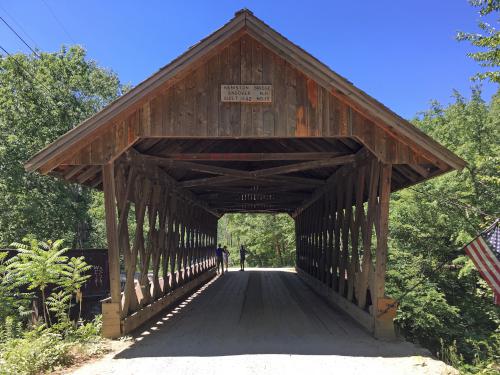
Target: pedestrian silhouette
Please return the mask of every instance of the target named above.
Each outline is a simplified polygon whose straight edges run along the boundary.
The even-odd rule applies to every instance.
[[[240,271],[244,271],[245,265],[245,260],[247,251],[244,246],[245,245],[241,245],[240,250]]]
[[[216,249],[217,267],[217,274],[222,274],[223,276],[224,272],[223,255],[224,251],[221,244],[220,243]]]
[[[228,271],[228,262],[230,253],[226,246],[224,246],[223,251],[223,259],[226,270],[227,273]]]

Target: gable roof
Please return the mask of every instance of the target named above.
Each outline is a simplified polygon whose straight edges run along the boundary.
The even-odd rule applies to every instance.
[[[312,78],[336,96],[369,119],[384,126],[386,130],[402,140],[416,145],[424,152],[429,153],[446,165],[455,169],[462,169],[466,163],[452,152],[428,136],[409,122],[401,117],[333,71],[327,66],[287,39],[256,17],[249,10],[243,9],[235,14],[235,17],[222,27],[198,43],[147,79],[91,117],[84,121],[33,156],[25,165],[26,171],[35,171],[49,163],[62,162],[69,152],[73,151],[75,146],[86,138],[90,138],[98,129],[146,98],[178,74],[189,68],[192,64],[205,56],[216,47],[220,46],[240,33],[247,33]]]

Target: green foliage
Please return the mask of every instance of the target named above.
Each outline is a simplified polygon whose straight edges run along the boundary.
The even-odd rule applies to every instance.
[[[20,338],[7,341],[0,347],[0,373],[5,374],[36,374],[45,371],[51,370],[58,365],[68,364],[71,358],[69,352],[71,344],[63,340],[59,334],[45,330],[39,330],[28,331]]]
[[[78,293],[83,285],[91,276],[85,273],[91,270],[92,266],[87,264],[84,257],[80,256],[81,257],[74,257],[70,258],[68,262],[64,264],[63,269],[60,276],[60,284],[66,292],[71,293]]]
[[[22,322],[15,318],[11,316],[7,316],[0,325],[0,344],[12,339],[20,337],[23,333],[24,329]]]
[[[462,250],[463,246],[477,235],[478,230],[487,226],[498,214],[497,210],[500,205],[500,144],[497,132],[500,127],[500,95],[495,95],[489,105],[481,99],[480,90],[474,89],[470,101],[455,93],[455,102],[445,109],[434,102],[432,108],[413,121],[416,125],[466,160],[468,166],[462,171],[448,174],[394,194],[391,200],[389,265],[387,287],[387,293],[397,299],[416,284],[420,283],[414,290],[402,299],[396,322],[407,339],[419,342],[453,364],[459,363],[464,371],[475,372],[492,363],[499,362],[500,310],[492,302],[492,292]]]
[[[29,304],[31,296],[29,293],[23,293],[18,290],[14,284],[7,270],[7,266],[5,262],[8,252],[0,252],[0,331],[2,328],[2,324],[7,322],[7,319],[12,319],[12,317],[18,317],[18,320],[24,318],[30,313],[29,308]]]
[[[102,316],[98,315],[92,322],[88,322],[77,328],[72,328],[65,336],[53,328],[47,328],[44,324],[27,331],[21,332],[19,326],[3,327],[0,331],[0,335],[7,335],[7,329],[9,336],[0,341],[0,374],[36,374],[52,370],[57,367],[71,364],[75,358],[89,357],[104,353],[103,341],[100,336],[102,324]]]
[[[17,255],[9,260],[7,268],[9,272],[9,277],[14,286],[27,286],[28,290],[38,290],[41,296],[43,313],[45,322],[51,324],[50,314],[45,300],[46,296],[46,289],[49,284],[57,285],[60,281],[62,272],[64,271],[67,258],[64,254],[67,252],[68,248],[62,248],[63,240],[41,242],[32,237],[24,239],[24,243],[16,243],[11,244],[19,251]]]
[[[100,109],[121,94],[123,89],[114,73],[99,67],[94,61],[87,59],[85,51],[80,47],[76,46],[53,53],[40,53],[40,58],[21,54],[0,58],[0,213],[0,245],[4,246],[31,233],[40,238],[64,238],[68,243],[81,246],[88,241],[88,233],[93,223],[89,216],[88,210],[91,200],[90,192],[86,189],[76,185],[64,183],[60,180],[35,173],[28,173],[24,171],[23,163],[48,144]]]
[[[67,295],[69,295],[68,308],[68,317],[70,312],[72,296],[74,294],[79,305],[79,319],[81,314],[82,302],[82,294],[81,289],[85,282],[92,276],[87,273],[92,269],[92,266],[86,263],[83,256],[79,257],[72,257],[64,266],[59,283]]]
[[[83,323],[79,326],[70,320],[70,310],[72,301],[75,295],[81,304],[81,288],[88,277],[87,273],[91,267],[86,264],[83,257],[69,259],[65,254],[68,249],[63,247],[63,240],[41,242],[30,236],[21,243],[13,243],[19,253],[4,264],[1,261],[6,255],[0,255],[0,274],[2,278],[0,285],[12,294],[16,287],[25,286],[30,290],[36,290],[41,293],[45,323],[34,327],[25,326],[18,315],[6,315],[21,307],[16,305],[16,299],[9,300],[13,305],[7,307],[0,305],[3,318],[0,322],[0,374],[33,374],[51,370],[55,367],[70,363],[75,355],[84,356],[101,353],[103,349],[100,333],[102,322],[100,315],[93,322]],[[50,286],[53,292],[45,299],[45,292]],[[17,300],[17,304],[22,304],[23,300]],[[7,299],[3,295],[0,299]]]
[[[48,310],[54,314],[56,318],[56,323],[52,325],[53,330],[61,333],[66,334],[73,326],[70,321],[69,316],[69,310],[71,306],[72,295],[67,292],[63,290],[59,290],[58,292],[54,292],[47,298],[46,303]]]
[[[247,258],[247,264],[250,266],[267,267],[278,267],[293,266],[295,263],[295,244],[294,223],[292,218],[285,214],[226,214],[219,222],[218,234],[220,243],[227,245],[231,255],[230,260],[231,264],[239,264],[239,248],[241,244],[245,245],[248,251]]]
[[[91,276],[87,274],[91,267],[84,261],[84,257],[73,257],[69,259],[65,254],[69,248],[62,248],[63,240],[42,242],[32,237],[24,239],[23,243],[13,243],[12,245],[18,250],[18,254],[9,260],[6,269],[7,278],[13,286],[26,286],[30,290],[38,290],[41,296],[44,319],[47,325],[52,326],[51,311],[57,319],[57,326],[61,332],[66,332],[70,323],[70,315],[71,303],[74,295],[79,303],[81,312],[81,287]],[[46,290],[49,285],[56,288],[47,299]]]
[[[94,247],[101,248],[107,248],[106,230],[105,223],[104,198],[103,193],[99,191],[93,191],[91,194],[91,202],[88,213],[90,217],[90,226],[91,228],[89,241]],[[134,220],[130,220],[129,223],[134,223]],[[136,232],[133,231],[128,231],[132,234]]]
[[[10,272],[10,276],[17,286],[27,285],[30,290],[38,289],[42,291],[50,284],[55,284],[59,281],[61,272],[64,270],[64,265],[68,258],[64,255],[68,250],[68,248],[62,248],[63,240],[41,242],[34,238],[25,238],[23,243],[11,243],[17,249],[18,254],[9,260],[7,268]]]
[[[102,327],[102,315],[97,315],[91,322],[87,322],[78,327],[78,328],[75,332],[74,336],[78,341],[86,343],[94,341],[99,341],[100,339]]]
[[[493,82],[500,83],[500,70],[490,68],[498,68],[500,65],[500,30],[496,29],[488,23],[484,21],[479,21],[478,26],[482,33],[471,33],[459,32],[456,38],[460,41],[468,41],[480,51],[466,54],[479,63],[479,65],[488,69],[486,72],[477,74],[474,78],[482,80],[487,78]],[[483,18],[487,16],[493,16],[498,18],[494,19],[497,23],[499,19],[500,1],[496,0],[469,0],[472,6],[479,8],[479,15]]]

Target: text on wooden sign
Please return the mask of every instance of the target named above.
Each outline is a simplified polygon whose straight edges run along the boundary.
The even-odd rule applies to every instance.
[[[255,103],[272,103],[272,85],[264,85],[242,84],[237,84],[233,85],[229,84],[222,84],[221,87],[221,102],[232,102]]]

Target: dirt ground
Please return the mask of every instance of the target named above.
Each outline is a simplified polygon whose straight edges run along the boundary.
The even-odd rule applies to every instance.
[[[455,370],[439,361],[432,359],[427,351],[406,342],[385,342],[376,340],[360,328],[347,316],[335,310],[305,285],[294,272],[287,270],[252,269],[244,272],[234,270],[212,281],[172,311],[167,312],[135,335],[131,343],[95,362],[86,364],[72,373],[81,375],[110,374],[225,374],[329,374],[456,374]]]

